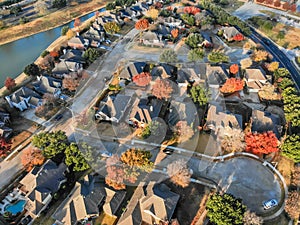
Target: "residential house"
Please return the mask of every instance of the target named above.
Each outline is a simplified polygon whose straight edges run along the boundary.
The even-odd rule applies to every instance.
[[[182,20],[178,19],[175,18],[170,16],[171,17],[162,18],[164,19],[163,22],[166,26],[168,26],[172,28],[181,28],[182,26]]]
[[[147,64],[144,62],[130,62],[121,72],[119,76],[121,80],[122,79],[123,79],[131,81],[133,76],[134,76],[143,72]]]
[[[9,96],[5,96],[5,98],[9,104],[12,108],[14,107],[20,110],[21,111],[23,111],[29,108],[35,108],[41,105],[42,105],[42,98],[39,94],[32,90],[26,87],[22,87],[10,95]]]
[[[254,110],[252,111],[251,124],[251,131],[254,132],[258,132],[260,133],[268,131],[273,131],[277,137],[279,139],[280,139],[282,130],[282,126],[280,124],[280,117],[267,111]]]
[[[214,88],[218,88],[225,83],[228,77],[227,74],[226,70],[221,66],[212,66],[209,64],[207,64],[206,69],[206,82],[209,87]]]
[[[48,76],[39,76],[41,77],[37,77],[37,81],[32,83],[33,86],[35,90],[36,91],[41,94],[43,95],[47,93],[51,94],[55,97],[57,98],[59,97],[61,93],[62,81]]]
[[[72,37],[68,42],[68,46],[75,49],[82,49],[82,50],[86,48],[87,46],[88,48],[89,42],[86,38],[85,40],[82,36],[75,36],[77,37]]]
[[[46,208],[52,199],[54,194],[60,189],[61,185],[67,181],[65,174],[68,170],[66,164],[62,163],[58,165],[52,160],[48,160],[43,166],[39,167],[35,167],[20,181],[21,187],[21,191],[26,195],[27,203],[25,208],[29,213],[32,218],[38,217],[42,211]]]
[[[68,225],[74,225],[81,221],[95,216],[99,216],[102,211],[111,216],[116,218],[115,214],[124,200],[126,193],[125,191],[115,191],[105,186],[104,182],[101,182],[99,176],[90,175],[86,175],[81,181],[76,182],[75,186],[72,191],[67,200],[60,205],[52,217],[63,224]]]
[[[233,41],[236,35],[242,35],[235,27],[231,26],[229,27],[224,27],[223,30],[223,37],[228,41]]]
[[[84,63],[85,65],[85,60],[82,55],[83,55],[83,52],[80,50],[76,49],[72,49],[70,50],[64,50],[65,54],[63,54],[60,58],[60,62],[55,64],[55,66],[52,71],[52,73],[56,76],[63,79],[64,75],[71,73],[69,72],[76,72],[82,70]]]
[[[245,70],[244,78],[245,76],[246,83],[249,89],[249,92],[258,92],[261,88],[263,86],[268,82],[266,76],[266,74],[260,69],[253,68],[249,68]]]
[[[4,138],[5,139],[9,138],[11,135],[13,131],[13,129],[9,127],[6,126],[10,123],[10,117],[9,113],[7,113],[0,111],[0,137]]]
[[[212,38],[211,38],[210,34],[206,32],[202,32],[201,34],[204,40],[201,44],[201,46],[204,46],[206,48],[212,48],[213,46]]]
[[[227,111],[224,111],[224,109],[221,105],[217,104],[210,104],[207,115],[207,118],[206,127],[216,132],[221,128],[229,127],[238,129],[242,129],[243,127],[243,119],[242,115],[238,114],[234,114]]]
[[[153,67],[153,69],[151,71],[151,76],[155,78],[156,77],[158,77],[163,79],[167,79],[174,80],[174,82],[177,78],[177,67],[164,63],[161,63],[160,65]]]
[[[197,110],[194,104],[191,100],[189,101],[179,102],[181,101],[172,100],[170,103],[170,109],[168,117],[168,122],[171,126],[175,126],[179,121],[186,121],[188,125],[193,125],[198,124],[198,117]]]
[[[141,182],[135,191],[130,201],[127,206],[125,211],[120,218],[117,224],[120,225],[138,225],[142,224],[147,225],[158,224],[162,221],[167,221],[171,220],[173,214],[180,197],[179,195],[171,191],[168,186],[162,183],[150,182],[148,184]]]
[[[105,101],[101,101],[99,106],[99,110],[95,113],[95,118],[101,121],[110,121],[118,123],[122,120],[125,115],[127,115],[125,112],[132,106],[134,99],[135,101],[135,96],[131,96],[119,94],[116,96],[108,96]]]
[[[141,99],[137,99],[136,103],[133,106],[129,115],[129,119],[128,123],[131,125],[136,125],[134,126],[142,127],[148,124],[154,119],[155,119],[159,117],[163,106],[163,101],[162,101],[158,99],[150,99],[143,98]]]
[[[162,40],[158,35],[156,32],[150,31],[145,31],[147,32],[143,32],[141,39],[141,40],[144,45],[154,47],[152,46],[164,47],[164,44]]]
[[[106,40],[106,34],[104,30],[99,30],[95,28],[92,26],[91,26],[88,31],[84,33],[84,37],[94,40],[102,42]]]

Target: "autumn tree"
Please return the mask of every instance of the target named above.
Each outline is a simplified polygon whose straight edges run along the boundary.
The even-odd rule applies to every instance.
[[[242,200],[240,199],[235,198],[233,195],[225,193],[224,195],[216,194],[212,195],[207,202],[206,207],[208,211],[207,215],[210,221],[211,222],[217,225],[241,225],[243,224],[243,220],[244,214],[246,211],[246,206],[242,204]]]
[[[121,161],[132,169],[134,170],[139,169],[146,172],[150,172],[153,168],[153,162],[149,161],[152,156],[150,152],[146,150],[144,150],[137,148],[129,148],[131,149],[127,149],[123,154],[122,152],[120,159]]]
[[[159,59],[160,62],[173,63],[177,62],[178,60],[176,52],[172,49],[167,49],[163,51],[160,56]]]
[[[230,73],[235,75],[236,74],[237,74],[239,70],[239,66],[236,64],[232,64],[229,69]]]
[[[149,25],[149,21],[146,19],[145,18],[138,20],[135,24],[135,28],[138,30],[144,30],[148,29]]]
[[[80,18],[75,18],[74,23],[74,28],[78,31],[79,28],[81,24],[81,22]]]
[[[8,154],[9,152],[10,154],[11,148],[11,142],[7,141],[5,138],[1,137],[0,138],[0,157],[2,157],[2,158],[7,156]]]
[[[282,8],[285,10],[289,10],[291,5],[289,4],[291,3],[285,2],[282,4]]]
[[[15,87],[16,87],[16,84],[14,79],[10,77],[7,77],[4,83],[5,87],[10,91]]]
[[[163,79],[157,79],[152,87],[152,95],[159,99],[169,99],[173,90],[172,85],[171,87],[170,81]]]
[[[267,154],[278,151],[278,145],[279,143],[277,138],[273,131],[266,131],[268,132],[260,133],[255,132],[253,133],[250,132],[245,135],[246,149],[246,151],[251,153],[260,155],[263,154]]]
[[[36,148],[30,147],[22,151],[21,160],[22,164],[26,170],[26,171],[30,171],[34,166],[38,166],[42,165],[45,160],[44,155],[43,157],[42,151]]]
[[[269,53],[263,50],[258,50],[254,51],[254,52],[252,56],[254,61],[259,62],[267,60],[269,54],[267,54]]]
[[[263,219],[255,214],[255,213],[248,210],[247,210],[244,215],[243,222],[244,225],[262,225],[263,223]]]
[[[103,25],[105,26],[103,26],[106,32],[110,34],[114,34],[119,32],[121,28],[120,27],[116,22],[112,21],[113,22],[108,22]]]
[[[177,38],[179,34],[179,30],[177,29],[173,29],[172,28],[171,33],[173,40],[175,40]]]
[[[66,35],[67,39],[70,39],[75,36],[75,32],[71,29],[68,29],[67,33],[66,31]]]
[[[159,10],[155,9],[156,8],[152,8],[148,10],[145,14],[145,16],[150,18],[154,20],[156,20],[157,19],[159,14]]]
[[[75,78],[70,77],[72,78],[65,77],[62,82],[62,84],[63,88],[67,89],[72,92],[72,91],[76,91],[76,90],[79,85],[79,79]]]
[[[199,104],[200,107],[202,107],[206,106],[209,100],[209,91],[202,85],[195,85],[190,89],[189,93],[190,93],[189,95],[192,99],[194,103]]]
[[[188,186],[190,182],[191,176],[192,174],[188,167],[186,162],[182,159],[180,159],[171,163],[167,166],[167,172],[170,179],[173,183],[184,188]]]
[[[245,136],[243,131],[239,129],[229,127],[228,125],[227,127],[223,127],[218,130],[217,136],[221,146],[222,152],[226,154],[233,152],[241,152],[245,150],[246,145],[245,140]]]
[[[268,71],[273,72],[274,72],[278,69],[279,65],[279,64],[280,63],[275,61],[267,65],[267,67]]]
[[[242,70],[243,69],[249,68],[252,64],[253,63],[251,59],[249,58],[244,58],[246,59],[242,59],[240,62]]]
[[[187,121],[178,121],[176,125],[175,126],[174,130],[174,134],[176,138],[178,143],[182,143],[189,140],[194,134],[192,127],[187,124]]]
[[[54,58],[49,54],[47,55],[43,58],[42,59],[39,64],[40,68],[44,70],[51,70],[54,66]]]
[[[295,190],[288,193],[288,197],[286,201],[285,210],[292,219],[297,220],[299,218],[300,212],[300,192]]]
[[[143,72],[139,74],[138,74],[134,76],[133,76],[132,80],[136,85],[141,86],[146,86],[150,83],[152,78],[151,77],[150,73],[148,72]]]
[[[276,0],[274,3],[275,8],[276,7],[280,7],[281,5],[281,4],[280,0]]]
[[[47,158],[51,158],[55,156],[60,153],[63,153],[67,147],[68,141],[67,137],[64,131],[57,131],[53,132],[42,132],[38,134],[34,135],[31,142],[33,146],[41,150],[42,150],[43,156]]]
[[[207,57],[210,62],[213,63],[222,63],[229,62],[229,57],[224,54],[226,53],[217,50],[213,50],[208,56],[209,57]]]
[[[201,11],[200,8],[193,6],[187,6],[185,7],[184,8],[184,13],[190,14],[194,15],[200,12]]]
[[[116,190],[121,190],[126,188],[124,181],[125,174],[123,166],[118,155],[114,154],[114,155],[106,159],[106,168],[107,174],[105,178],[105,180],[106,184],[110,186]]]
[[[238,78],[231,78],[227,79],[224,85],[220,88],[220,92],[224,94],[234,93],[234,92],[243,90],[244,85],[244,81]]]
[[[68,146],[67,146],[64,152],[65,156],[65,161],[66,165],[71,167],[73,171],[83,171],[89,169],[90,167],[84,156],[78,147],[76,143],[72,143]]]
[[[240,33],[236,34],[234,37],[233,35],[233,40],[236,41],[240,41],[244,40],[244,36]]]

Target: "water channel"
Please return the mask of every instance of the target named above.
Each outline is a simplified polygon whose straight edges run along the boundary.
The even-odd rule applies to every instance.
[[[63,25],[44,32],[38,33],[25,38],[8,43],[0,46],[0,88],[4,85],[5,78],[9,76],[13,78],[17,77],[23,70],[25,66],[33,62],[41,53],[45,49],[55,40],[61,35],[61,27],[66,26],[73,27],[73,21]],[[93,12],[81,17],[80,16],[81,21],[86,20],[94,16],[95,12]],[[99,10],[101,12],[105,11],[105,7]]]

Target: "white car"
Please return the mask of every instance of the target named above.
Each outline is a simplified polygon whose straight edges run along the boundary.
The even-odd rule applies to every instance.
[[[273,199],[263,202],[263,206],[265,210],[269,209],[278,205],[278,203],[276,199]]]

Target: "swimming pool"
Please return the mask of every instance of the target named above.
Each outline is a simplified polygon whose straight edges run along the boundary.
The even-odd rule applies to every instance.
[[[19,200],[13,204],[10,204],[5,207],[5,211],[12,213],[13,215],[17,215],[16,214],[23,211],[24,209],[25,203],[26,205],[26,200]]]

